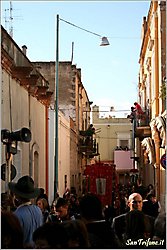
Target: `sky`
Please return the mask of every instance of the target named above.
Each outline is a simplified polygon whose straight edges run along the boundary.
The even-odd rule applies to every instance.
[[[13,30],[13,38],[20,48],[25,44],[27,47],[27,57],[32,61],[56,61],[56,16],[59,15],[59,61],[70,61],[72,56],[72,43],[74,44],[73,51],[73,63],[76,67],[81,69],[81,79],[90,101],[93,101],[93,105],[99,105],[103,117],[110,115],[114,115],[117,117],[126,117],[130,112],[130,108],[136,100],[138,102],[138,93],[137,88],[138,84],[139,62],[139,58],[141,46],[141,33],[143,17],[148,15],[148,11],[150,6],[150,1],[11,1],[12,5],[12,11],[10,15],[10,1],[1,1],[1,23],[8,32],[11,26]],[[104,36],[108,38],[110,46],[99,46],[101,42],[100,38]],[[115,112],[109,113],[110,107],[114,107]],[[12,16],[13,22],[9,21]]]

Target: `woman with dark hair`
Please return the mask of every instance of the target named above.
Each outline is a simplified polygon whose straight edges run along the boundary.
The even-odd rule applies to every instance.
[[[146,198],[147,199],[145,203],[144,201],[143,212],[146,214],[155,218],[157,217],[161,209],[161,206],[159,200],[158,202],[154,194],[150,193],[149,193]]]
[[[150,183],[147,187],[147,193],[149,194],[150,193],[155,194],[155,190],[153,185],[151,184]]]
[[[23,249],[23,231],[18,218],[12,213],[14,212],[2,211],[1,214],[1,249]]]
[[[46,223],[36,229],[33,234],[33,239],[35,246],[34,248],[39,249],[64,249],[68,248],[68,236],[66,230],[61,223],[53,222],[50,222]]]
[[[63,227],[66,229],[68,237],[68,248],[73,249],[77,248],[82,249],[89,248],[90,246],[87,229],[83,221],[79,219],[75,219],[77,220],[67,220],[62,222]]]

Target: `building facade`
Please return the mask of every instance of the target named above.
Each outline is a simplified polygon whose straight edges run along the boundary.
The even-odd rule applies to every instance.
[[[65,153],[60,156],[61,147],[60,143],[62,143],[59,137],[59,170],[58,168],[59,183],[58,192],[62,196],[66,189],[74,188],[79,195],[82,191],[82,175],[86,161],[86,156],[82,155],[84,153],[79,151],[79,142],[80,138],[79,133],[80,130],[86,130],[89,125],[90,121],[90,104],[88,96],[86,91],[82,83],[81,76],[81,69],[76,68],[76,66],[71,64],[73,62],[68,62],[59,62],[59,127],[59,132],[60,130],[61,116],[64,116],[68,124],[67,129],[69,132],[69,138],[67,138],[67,142],[66,147],[69,142],[69,149],[66,148],[67,152],[62,146],[62,152]],[[55,91],[55,79],[56,73],[55,62],[34,62],[33,65],[43,74],[45,78],[49,81],[51,90]],[[69,154],[69,159],[63,167],[66,171],[66,174],[64,171],[63,177],[60,175],[62,167],[61,164],[62,159],[66,157],[66,154]],[[53,140],[54,136],[54,128],[51,128],[49,134],[50,132],[50,140],[54,141]],[[52,165],[54,165],[54,154],[50,154]],[[52,99],[50,107],[54,111],[54,99]],[[55,123],[53,115],[50,119],[51,126]]]
[[[148,16],[143,18],[142,33],[142,44],[140,52],[139,65],[140,63],[138,92],[139,94],[139,102],[142,106],[146,116],[143,125],[136,128],[136,139],[138,142],[138,148],[140,159],[139,167],[143,175],[143,182],[147,185],[150,183],[154,185],[156,190],[156,197],[160,200],[163,207],[165,206],[166,184],[166,160],[165,161],[165,166],[162,162],[162,159],[166,159],[166,3],[165,1],[151,1]]]
[[[95,105],[92,109],[92,121],[95,128],[96,133],[95,137],[98,145],[98,151],[100,155],[95,157],[99,160],[104,163],[111,163],[115,164],[115,169],[118,175],[118,183],[122,184],[126,184],[127,181],[129,181],[129,178],[125,180],[125,176],[129,177],[131,169],[135,168],[133,163],[133,159],[131,159],[133,151],[132,131],[132,124],[128,118],[119,118],[111,117],[101,118],[100,115],[99,107]]]
[[[44,188],[49,198],[50,204],[54,198],[54,188],[56,171],[55,166],[55,71],[55,62],[31,62],[26,55],[26,45],[21,49],[10,36],[2,26],[1,28],[2,32],[1,47],[2,54],[1,55],[2,77],[1,98],[2,102],[1,109],[1,128],[10,132],[20,130],[27,127],[31,134],[31,139],[29,143],[22,141],[17,141],[17,153],[12,154],[11,164],[15,166],[16,170],[16,174],[12,181],[17,181],[22,175],[28,175],[33,178],[36,186]],[[79,150],[80,130],[86,130],[90,122],[90,104],[88,96],[81,80],[81,69],[77,69],[71,62],[61,62],[59,70],[59,79],[60,83],[59,90],[58,132],[59,157],[58,168],[58,186],[57,190],[61,197],[67,188],[72,188],[76,189],[77,193],[82,192],[82,173],[87,160],[87,156]],[[2,143],[1,158],[2,164],[6,164],[6,142],[6,138]],[[7,184],[7,180],[2,180],[2,191],[4,192],[8,189]]]
[[[44,77],[33,67],[33,65],[26,56],[26,46],[22,46],[22,51],[15,42],[9,35],[1,25],[1,83],[1,133],[2,137],[1,140],[2,144],[1,149],[1,163],[6,164],[5,175],[5,180],[2,180],[2,193],[8,190],[8,183],[10,180],[17,181],[21,176],[26,175],[32,176],[36,186],[46,188],[47,184],[46,178],[48,174],[47,148],[48,144],[47,133],[48,109],[52,92],[48,91],[48,83]],[[27,144],[23,137],[24,128],[31,132],[31,138]],[[16,174],[13,179],[7,173],[9,173],[13,164],[16,170]],[[11,133],[15,132],[20,130],[19,136],[11,138]],[[5,135],[2,131],[8,131],[8,135]],[[15,150],[13,147],[15,144]]]

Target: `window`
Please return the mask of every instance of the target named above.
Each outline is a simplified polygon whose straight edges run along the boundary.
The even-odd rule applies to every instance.
[[[65,175],[64,178],[64,185],[66,191],[67,185],[67,175]]]
[[[74,186],[74,175],[72,175],[71,186]]]
[[[120,140],[120,145],[118,146],[121,146],[123,148],[127,146],[128,146],[129,142],[128,144],[128,140]]]
[[[21,179],[22,173],[21,158],[21,151],[18,145],[17,147],[17,155],[16,153],[13,157],[13,163],[16,168],[16,176],[13,181],[16,182],[20,177]]]
[[[37,151],[35,151],[34,154],[34,183],[36,188],[38,185],[38,180],[39,166],[39,156]]]
[[[130,149],[131,143],[132,143],[131,140],[132,140],[131,138],[130,131],[128,132],[118,132],[117,135],[117,146],[120,147],[124,148],[127,147]]]

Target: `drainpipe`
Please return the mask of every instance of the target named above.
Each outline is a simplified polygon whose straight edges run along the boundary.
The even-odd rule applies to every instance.
[[[155,81],[155,99],[156,97],[155,104],[155,116],[156,118],[159,114],[159,67],[158,48],[158,3],[157,1],[153,1],[154,20],[155,44],[155,75],[154,73]],[[156,155],[156,172],[157,198],[160,199],[160,140],[158,131],[156,129],[156,131],[154,134],[154,139]]]
[[[159,67],[158,46],[159,48],[158,43],[158,12],[157,14],[158,10],[158,3],[157,1],[153,1],[153,3],[154,9],[153,7],[154,15],[154,31],[155,41],[154,39],[155,43],[155,71],[154,75],[155,79],[155,106],[156,104],[155,109],[155,115],[158,116],[159,114]]]
[[[49,144],[48,129],[49,129],[48,124],[49,119],[48,114],[48,108],[49,107],[45,106],[45,115],[46,131],[46,141],[45,145],[46,159],[45,157],[46,161],[45,163],[46,167],[46,171],[45,182],[45,187],[46,193],[48,196],[48,177],[49,179],[48,172],[48,164],[49,158],[48,154]]]
[[[154,137],[155,148],[156,156],[156,180],[157,184],[156,182],[157,190],[157,197],[159,201],[160,199],[160,187],[161,183],[160,172],[160,139],[158,131],[157,131],[155,136]]]
[[[31,145],[30,144],[32,143],[29,143],[29,175],[31,178],[33,173],[32,168],[32,158],[31,149]],[[31,106],[30,101],[31,103],[31,97],[29,93],[28,94],[28,105],[29,105],[28,109],[29,115],[28,113],[29,123],[29,128],[31,132],[31,109],[30,111]]]

